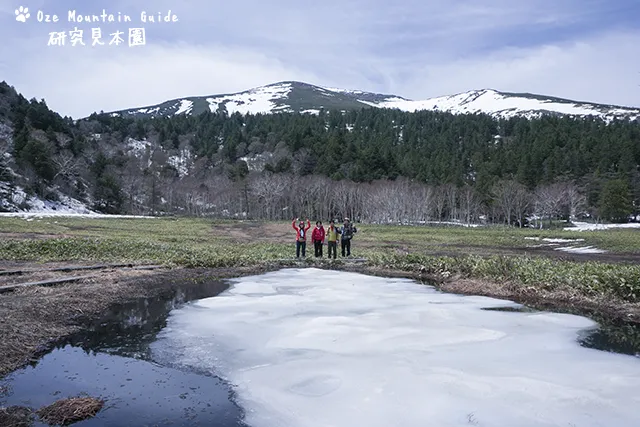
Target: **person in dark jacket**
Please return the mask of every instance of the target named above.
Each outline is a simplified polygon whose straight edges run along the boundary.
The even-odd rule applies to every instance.
[[[342,257],[349,256],[351,255],[351,240],[353,236],[357,231],[356,227],[350,223],[349,218],[345,218],[344,223],[340,230],[341,238],[341,247]]]
[[[296,231],[296,258],[300,258],[300,252],[302,252],[302,257],[306,257],[306,237],[307,231],[311,228],[311,224],[308,218],[306,228],[303,221],[299,221],[299,226],[296,226],[296,222],[300,219],[297,218],[292,221],[292,226]]]
[[[314,244],[315,257],[323,257],[323,245],[325,237],[325,231],[322,225],[322,221],[316,221],[316,227],[312,233],[312,240]]]

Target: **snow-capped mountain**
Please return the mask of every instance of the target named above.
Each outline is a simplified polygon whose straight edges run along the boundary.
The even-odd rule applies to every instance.
[[[276,83],[232,94],[191,97],[167,101],[158,105],[120,111],[109,113],[115,116],[134,117],[163,117],[181,114],[199,114],[205,111],[217,111],[224,108],[230,114],[236,113],[245,114],[268,114],[282,112],[294,112],[318,114],[322,109],[327,110],[331,109],[348,110],[373,107],[397,109],[410,112],[428,110],[448,112],[456,114],[475,113],[483,113],[498,117],[507,118],[517,116],[532,118],[547,114],[581,116],[594,116],[607,120],[616,118],[636,120],[640,118],[640,108],[635,108],[576,101],[534,94],[501,92],[491,89],[475,90],[453,95],[420,100],[412,100],[392,95],[317,86],[305,83],[289,81]]]

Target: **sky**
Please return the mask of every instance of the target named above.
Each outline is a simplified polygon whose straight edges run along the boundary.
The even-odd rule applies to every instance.
[[[392,94],[411,99],[422,99],[487,88],[510,92],[528,92],[577,100],[628,106],[640,106],[640,1],[636,0],[365,0],[326,0],[319,2],[284,0],[136,0],[1,0],[0,7],[0,81],[6,81],[27,98],[44,99],[52,110],[78,119],[100,111],[110,111],[152,105],[176,98],[236,92],[279,81],[294,80],[324,86]],[[75,10],[77,15],[101,15],[104,9],[107,14],[130,16],[131,22],[69,22],[69,11]],[[145,28],[145,43],[129,47],[129,29]],[[49,45],[50,33],[66,33],[65,45]],[[141,22],[141,14],[168,17],[170,22]],[[84,44],[72,46],[69,31],[81,30]],[[100,29],[103,45],[92,46],[92,29]],[[19,7],[28,8],[29,16],[24,22],[16,20]],[[108,45],[116,31],[122,31],[123,43]]]

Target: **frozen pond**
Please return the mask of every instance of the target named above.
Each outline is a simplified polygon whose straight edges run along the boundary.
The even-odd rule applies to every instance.
[[[543,426],[590,427],[627,427],[640,426],[640,360],[635,357],[581,347],[577,340],[580,332],[595,325],[591,320],[573,315],[485,309],[511,305],[495,299],[444,294],[409,280],[379,278],[350,273],[310,269],[289,269],[267,274],[233,280],[233,287],[216,297],[203,299],[172,311],[166,325],[149,348],[154,360],[165,366],[211,372],[232,384],[238,404],[245,410],[247,425],[258,427],[322,427],[357,426],[378,427],[470,426],[539,427]]]

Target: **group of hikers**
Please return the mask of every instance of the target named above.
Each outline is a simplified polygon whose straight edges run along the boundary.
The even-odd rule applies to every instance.
[[[351,241],[354,235],[357,231],[356,227],[350,222],[349,218],[344,218],[344,223],[341,227],[337,228],[333,219],[329,223],[329,227],[324,228],[321,221],[317,221],[311,236],[311,240],[314,246],[315,257],[323,257],[323,247],[325,238],[327,239],[328,253],[328,257],[331,258],[333,253],[333,259],[337,259],[337,245],[338,235],[340,235],[342,257],[349,257],[351,254]],[[302,257],[306,257],[306,250],[307,232],[311,227],[310,219],[306,219],[306,227],[304,222],[297,218],[292,221],[292,226],[296,231],[296,258]],[[298,225],[295,224],[299,221]]]

